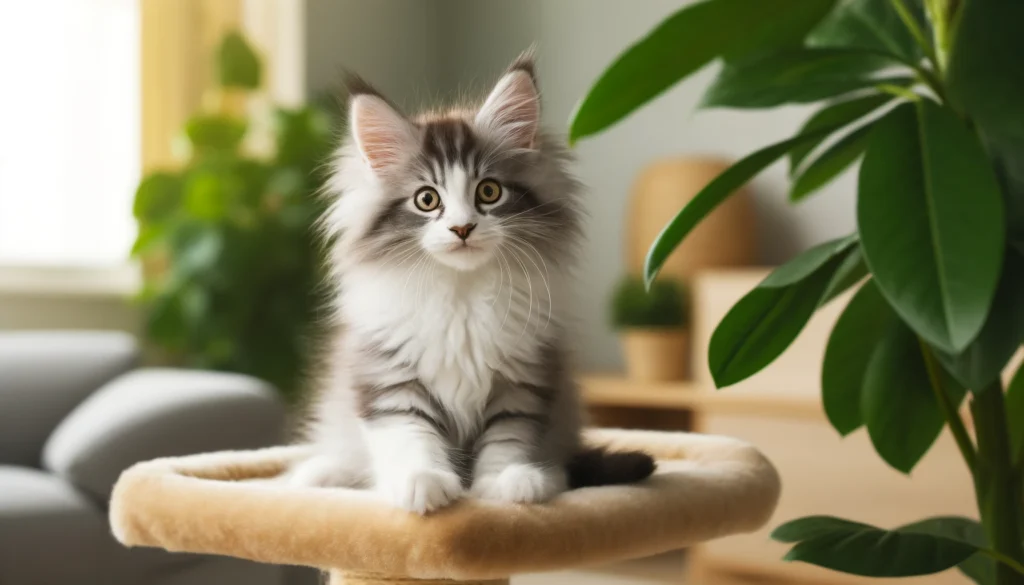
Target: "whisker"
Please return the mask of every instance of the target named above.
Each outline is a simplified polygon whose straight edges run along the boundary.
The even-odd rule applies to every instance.
[[[533,293],[532,281],[529,275],[529,272],[524,262],[519,257],[513,249],[509,249],[510,254],[515,259],[522,269],[528,285],[529,296],[528,301],[528,314],[522,330],[514,345],[514,346],[518,346],[530,323],[532,315]]]
[[[498,252],[502,262],[504,262],[509,272],[510,285],[509,288],[509,295],[506,310],[501,326],[499,328],[499,335],[504,332],[504,328],[512,305],[512,297],[515,289],[513,277],[510,264],[508,262],[500,245],[495,249]]]
[[[541,332],[546,331],[551,319],[553,308],[553,300],[548,280],[546,262],[544,265],[544,272],[542,275],[540,266],[533,259],[529,253],[513,243],[517,241],[531,247],[543,263],[543,260],[538,251],[531,245],[520,238],[513,236],[510,238],[513,242],[511,245],[524,254],[528,260],[532,263],[537,270],[546,291],[547,297],[547,313],[545,323]]]

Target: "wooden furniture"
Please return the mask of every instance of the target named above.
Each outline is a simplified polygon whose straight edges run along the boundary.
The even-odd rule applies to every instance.
[[[693,282],[694,306],[693,381],[684,383],[640,384],[611,376],[596,376],[582,380],[584,396],[599,422],[635,427],[692,428],[696,431],[738,437],[755,445],[773,461],[782,476],[783,490],[779,506],[769,525],[756,532],[708,542],[689,551],[687,583],[698,585],[729,585],[747,583],[869,584],[878,581],[847,576],[803,564],[781,562],[787,547],[769,540],[770,528],[793,518],[815,514],[835,515],[889,527],[936,515],[977,516],[970,477],[950,436],[945,433],[909,477],[890,468],[875,454],[864,428],[843,439],[828,424],[821,407],[819,382],[823,352],[832,326],[850,297],[849,293],[819,311],[791,347],[776,362],[752,378],[726,389],[715,390],[707,366],[707,347],[712,331],[731,306],[768,273],[764,269],[705,272]],[[954,570],[935,575],[900,582],[939,585],[963,585],[971,582]]]

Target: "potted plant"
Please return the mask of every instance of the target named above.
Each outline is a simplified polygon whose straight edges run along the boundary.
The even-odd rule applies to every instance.
[[[208,99],[213,106],[195,114],[183,128],[191,153],[181,166],[153,171],[139,183],[133,209],[140,229],[132,253],[144,263],[145,282],[141,296],[147,339],[177,364],[241,372],[268,380],[290,400],[298,398],[302,379],[313,357],[311,341],[315,341],[322,303],[325,248],[314,227],[326,203],[316,193],[323,180],[317,171],[331,150],[334,123],[328,111],[311,106],[272,111],[272,152],[260,156],[245,149],[244,139],[254,121],[229,112],[230,99]],[[212,98],[241,96],[260,87],[260,60],[239,33],[227,34],[217,55],[218,86]]]
[[[859,163],[855,232],[814,247],[777,269],[733,307],[716,329],[709,344],[709,368],[718,387],[729,386],[758,372],[782,353],[818,308],[851,286],[858,289],[833,329],[824,357],[822,383],[824,409],[836,431],[845,435],[864,425],[878,454],[896,470],[908,474],[948,426],[975,481],[979,520],[947,517],[926,519],[904,527],[878,527],[831,517],[798,518],[776,529],[773,538],[793,545],[786,558],[868,577],[899,577],[930,574],[956,566],[978,584],[1024,584],[1024,370],[1007,371],[1024,338],[1024,98],[1024,1],[1010,0],[706,0],[687,4],[622,53],[599,78],[573,114],[570,140],[597,134],[712,61],[723,65],[703,98],[703,107],[761,108],[821,102],[817,110],[794,136],[751,153],[715,178],[670,221],[649,251],[644,277],[651,283],[665,260],[695,226],[738,187],[775,162],[788,157],[794,203],[808,197],[846,168]],[[959,404],[967,399],[974,429],[970,433]]]
[[[674,281],[666,279],[656,281],[648,288],[641,277],[624,277],[615,290],[612,301],[612,324],[619,331],[628,375],[632,379],[648,381],[666,381],[684,379],[688,374],[688,353],[687,318],[682,287]]]

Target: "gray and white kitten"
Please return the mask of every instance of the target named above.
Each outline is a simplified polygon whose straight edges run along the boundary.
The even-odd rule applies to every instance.
[[[644,454],[585,450],[580,443],[581,409],[569,362],[565,332],[566,274],[580,240],[580,185],[567,173],[568,150],[540,130],[540,101],[531,57],[525,53],[506,72],[481,106],[407,118],[377,92],[358,79],[350,83],[349,136],[338,152],[328,189],[335,199],[324,223],[336,242],[333,255],[338,321],[323,390],[316,402],[309,438],[321,453],[295,469],[291,478],[298,484],[372,487],[396,506],[420,513],[436,510],[464,496],[511,502],[542,502],[571,487],[641,480],[653,471],[653,461]]]

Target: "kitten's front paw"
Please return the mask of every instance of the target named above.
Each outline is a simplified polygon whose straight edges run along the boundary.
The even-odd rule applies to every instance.
[[[566,479],[563,471],[559,469],[544,468],[527,464],[512,464],[497,474],[484,475],[475,479],[471,491],[474,496],[483,499],[522,503],[545,502],[565,490]]]
[[[431,470],[418,470],[402,475],[392,476],[381,481],[378,490],[395,506],[420,514],[424,514],[446,506],[458,499],[464,491],[459,476],[452,472]]]

